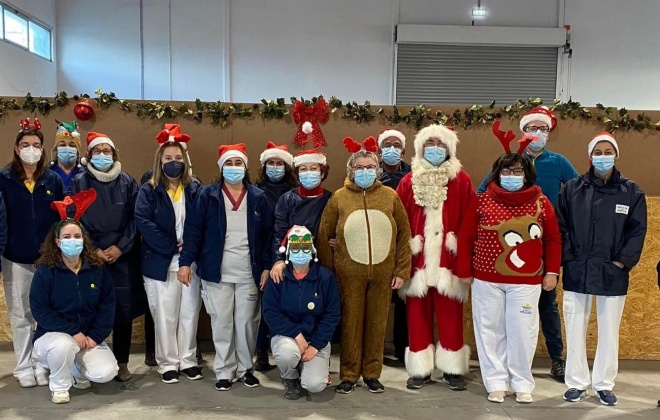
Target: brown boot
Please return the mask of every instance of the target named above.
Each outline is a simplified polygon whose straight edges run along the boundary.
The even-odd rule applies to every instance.
[[[127,364],[128,363],[119,363],[118,366],[119,368],[117,376],[114,378],[116,381],[123,382],[129,381],[132,377],[132,375],[128,369]]]

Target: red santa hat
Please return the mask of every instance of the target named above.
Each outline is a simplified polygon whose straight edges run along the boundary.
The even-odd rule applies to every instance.
[[[156,136],[156,141],[162,146],[170,142],[178,142],[185,149],[187,148],[186,143],[192,139],[189,135],[180,133],[180,124],[165,124],[165,128]]]
[[[611,143],[614,148],[616,152],[616,157],[619,157],[619,151],[618,144],[614,137],[613,137],[611,133],[607,132],[602,132],[597,135],[592,139],[588,145],[588,153],[589,157],[591,157],[593,150],[598,143],[605,141]]]
[[[319,152],[317,148],[313,149],[303,150],[299,152],[297,156],[293,160],[295,168],[303,164],[307,164],[316,163],[322,165],[326,165],[327,163],[326,154]]]
[[[88,132],[86,140],[88,150],[91,150],[98,145],[104,143],[110,145],[114,149],[116,148],[112,140],[106,135],[101,133],[95,132]]]
[[[285,145],[278,146],[270,140],[267,144],[265,149],[260,156],[260,161],[261,165],[265,165],[266,162],[270,159],[280,159],[288,165],[292,167],[294,158],[288,151],[288,147]]]
[[[382,149],[382,142],[386,139],[390,137],[394,137],[400,140],[403,147],[404,148],[405,148],[406,142],[406,137],[400,131],[392,129],[386,129],[380,132],[377,140],[378,142],[378,147]]]
[[[456,149],[459,141],[455,131],[441,124],[433,124],[422,129],[417,133],[414,139],[415,156],[421,158],[424,154],[424,146],[427,141],[432,138],[436,138],[442,141],[447,146],[449,159],[456,157]]]
[[[219,158],[217,162],[219,167],[222,168],[227,160],[233,158],[239,158],[243,160],[246,167],[248,165],[248,159],[246,149],[246,145],[243,143],[237,143],[239,144],[227,145],[221,145],[218,149],[218,154]]]
[[[553,131],[556,127],[557,123],[557,119],[547,107],[543,106],[537,106],[530,111],[526,114],[520,119],[520,130],[523,131],[525,127],[529,124],[534,121],[541,121],[547,124],[550,130]]]
[[[295,225],[289,229],[278,251],[283,254],[285,254],[285,263],[288,264],[288,260],[289,250],[291,245],[309,246],[314,256],[315,263],[319,260],[316,256],[317,251],[313,243],[313,236],[307,227],[299,225]]]

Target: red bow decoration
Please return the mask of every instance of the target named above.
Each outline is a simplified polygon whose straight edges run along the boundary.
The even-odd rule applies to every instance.
[[[512,153],[510,145],[510,142],[516,138],[516,136],[511,129],[505,132],[499,129],[500,125],[500,121],[498,120],[493,123],[492,128],[492,132],[498,139],[503,147],[506,154]],[[534,136],[523,135],[523,137],[518,141],[519,145],[518,151],[515,153],[521,154],[527,147],[530,143],[538,138]]]
[[[344,137],[343,144],[347,151],[351,153],[355,153],[359,152],[363,147],[367,152],[377,153],[378,150],[377,141],[373,136],[370,136],[361,144],[350,137]]]
[[[70,219],[67,214],[67,209],[69,205],[74,205],[75,214],[72,220],[79,221],[84,213],[95,200],[97,196],[95,189],[87,189],[89,190],[82,191],[74,195],[73,197],[67,196],[61,201],[56,201],[52,202],[50,207],[58,212],[61,220]]]
[[[181,133],[179,124],[165,124],[165,128],[156,136],[156,139],[159,144],[163,144],[171,140],[181,143],[187,143],[192,139],[189,135]]]
[[[35,131],[39,131],[41,128],[41,124],[38,118],[35,118],[34,123],[35,124],[31,124],[29,118],[24,118],[26,119],[20,120],[20,126],[22,130],[29,130],[31,129]]]
[[[327,122],[329,115],[328,107],[327,103],[323,97],[319,97],[317,101],[310,105],[305,105],[301,100],[296,100],[294,104],[292,113],[294,121],[298,124],[298,129],[293,143],[303,148],[305,144],[313,143],[315,148],[327,145],[319,124]],[[312,140],[307,137],[311,133]]]

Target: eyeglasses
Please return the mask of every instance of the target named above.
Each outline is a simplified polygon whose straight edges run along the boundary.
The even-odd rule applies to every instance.
[[[550,128],[547,126],[538,127],[536,126],[528,126],[523,129],[523,131],[526,133],[533,133],[539,131],[543,133],[546,133],[550,131]]]
[[[376,170],[377,168],[377,166],[373,165],[364,166],[358,165],[360,166],[356,166],[352,169],[355,171],[366,170]]]
[[[381,144],[381,149],[385,149],[390,147],[394,147],[396,149],[403,149],[402,144],[397,142],[398,143],[391,143],[383,142],[382,146]]]
[[[301,251],[304,253],[310,253],[312,249],[312,245],[306,245],[290,244],[289,247],[289,251],[292,252],[296,253]]]
[[[515,175],[519,176],[524,174],[524,168],[504,168],[501,170],[501,174],[507,176],[512,174]]]
[[[105,149],[103,150],[95,149],[90,153],[94,156],[97,156],[101,154],[103,154],[107,156],[112,156],[113,154],[113,150],[111,149]]]
[[[43,149],[43,145],[41,144],[20,143],[19,143],[18,147],[20,151],[21,150],[25,149],[31,146],[32,146],[36,149],[40,150]]]

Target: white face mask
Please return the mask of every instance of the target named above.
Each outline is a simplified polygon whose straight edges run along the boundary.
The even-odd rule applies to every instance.
[[[30,146],[19,151],[19,155],[20,159],[25,163],[29,165],[33,165],[39,162],[41,158],[42,154],[42,150],[38,149],[33,146]]]

